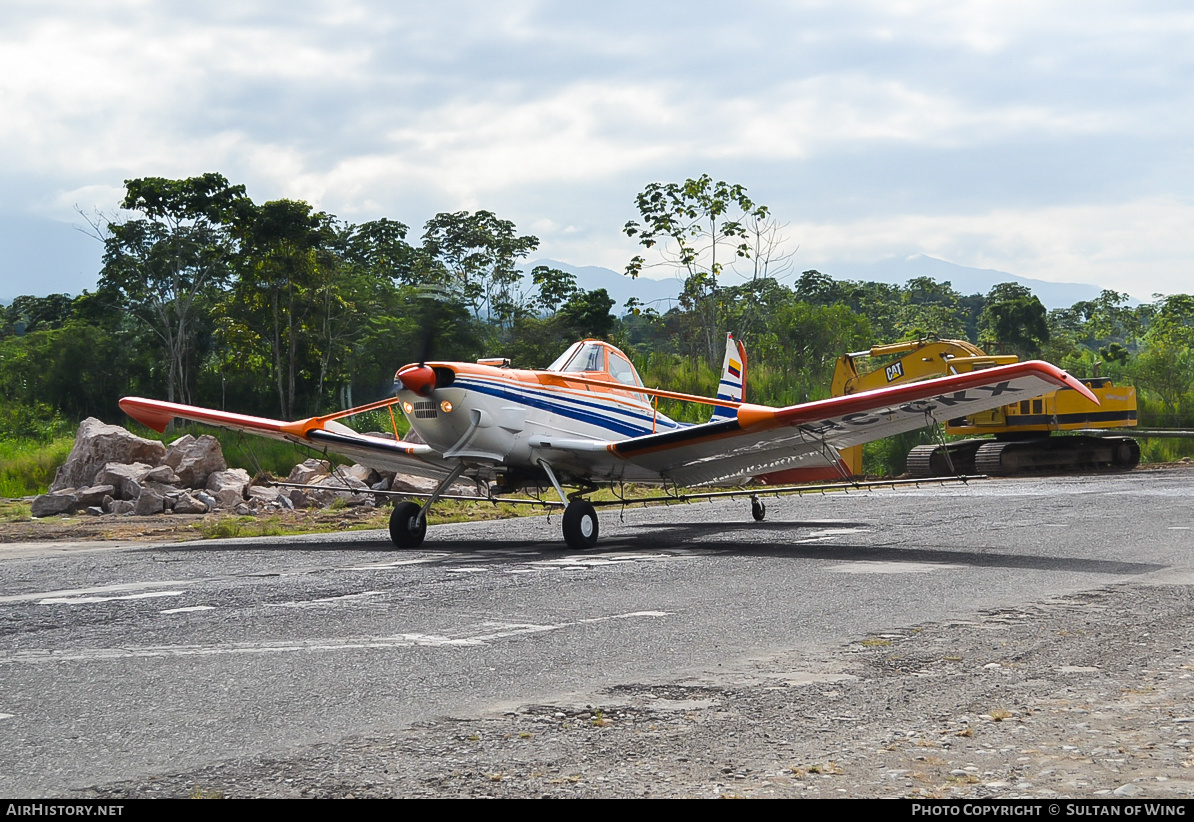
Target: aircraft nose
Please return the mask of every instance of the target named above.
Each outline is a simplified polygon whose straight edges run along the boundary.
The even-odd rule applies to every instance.
[[[397,372],[396,378],[404,388],[411,391],[420,396],[427,397],[436,386],[436,373],[432,367],[422,364],[406,366]]]

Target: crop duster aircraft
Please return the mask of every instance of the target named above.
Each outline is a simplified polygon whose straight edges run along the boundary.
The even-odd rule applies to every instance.
[[[322,416],[287,422],[133,397],[120,400],[120,407],[136,420],[160,432],[175,417],[332,451],[379,470],[402,472],[439,481],[424,506],[408,500],[395,505],[388,530],[398,548],[415,548],[425,540],[427,511],[461,476],[487,482],[502,494],[522,488],[553,488],[564,508],[563,537],[572,549],[588,549],[597,543],[599,527],[595,506],[584,497],[601,486],[628,482],[667,486],[735,486],[766,473],[841,462],[837,450],[1048,393],[1058,387],[1072,388],[1097,403],[1087,387],[1059,368],[1041,361],[1030,361],[780,408],[744,403],[746,352],[729,334],[718,398],[714,399],[644,387],[634,366],[618,348],[594,338],[575,343],[544,370],[511,369],[508,359],[484,359],[477,362],[418,362],[396,372],[394,398]],[[337,420],[354,414],[397,403],[422,442],[358,433]],[[715,408],[709,422],[692,425],[671,420],[656,409],[660,397],[710,404]]]

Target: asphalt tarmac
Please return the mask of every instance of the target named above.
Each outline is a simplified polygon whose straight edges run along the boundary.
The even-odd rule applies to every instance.
[[[829,655],[864,639],[1123,586],[1139,588],[1194,585],[1194,469],[1176,468],[1100,477],[987,480],[964,486],[908,488],[768,500],[768,519],[756,524],[744,500],[601,512],[602,540],[594,550],[573,553],[562,545],[559,516],[432,527],[421,549],[396,553],[381,532],[155,545],[4,546],[0,555],[0,796],[53,797],[257,758],[301,757],[303,750],[368,735],[400,733],[448,717],[488,717],[528,705],[588,703],[620,687],[698,682],[724,687],[759,681],[761,660]]]

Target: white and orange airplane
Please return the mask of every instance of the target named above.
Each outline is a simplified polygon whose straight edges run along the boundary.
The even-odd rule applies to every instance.
[[[396,397],[323,416],[288,422],[132,397],[119,401],[123,411],[159,432],[175,417],[305,445],[342,455],[376,469],[402,472],[439,480],[424,506],[407,500],[396,505],[390,519],[390,535],[397,548],[413,548],[424,542],[427,510],[462,476],[485,482],[501,493],[529,487],[553,488],[564,508],[563,536],[570,548],[583,549],[596,545],[600,528],[594,505],[584,497],[600,486],[629,482],[671,487],[740,485],[759,475],[841,463],[837,450],[1047,393],[1059,387],[1069,387],[1098,403],[1085,385],[1050,363],[1029,361],[781,408],[744,403],[746,361],[744,348],[728,335],[722,381],[715,399],[644,387],[630,359],[609,343],[591,339],[575,343],[545,370],[514,370],[505,359],[484,359],[475,363],[426,361],[402,367],[395,376]],[[421,443],[359,433],[337,421],[343,417],[398,404]],[[711,420],[701,424],[679,423],[657,411],[659,397],[714,405]]]

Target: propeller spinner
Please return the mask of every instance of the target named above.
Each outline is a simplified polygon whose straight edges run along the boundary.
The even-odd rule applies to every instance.
[[[423,363],[416,365],[408,365],[398,371],[395,378],[400,382],[403,388],[423,397],[429,396],[432,391],[436,386],[437,377],[434,369]]]

